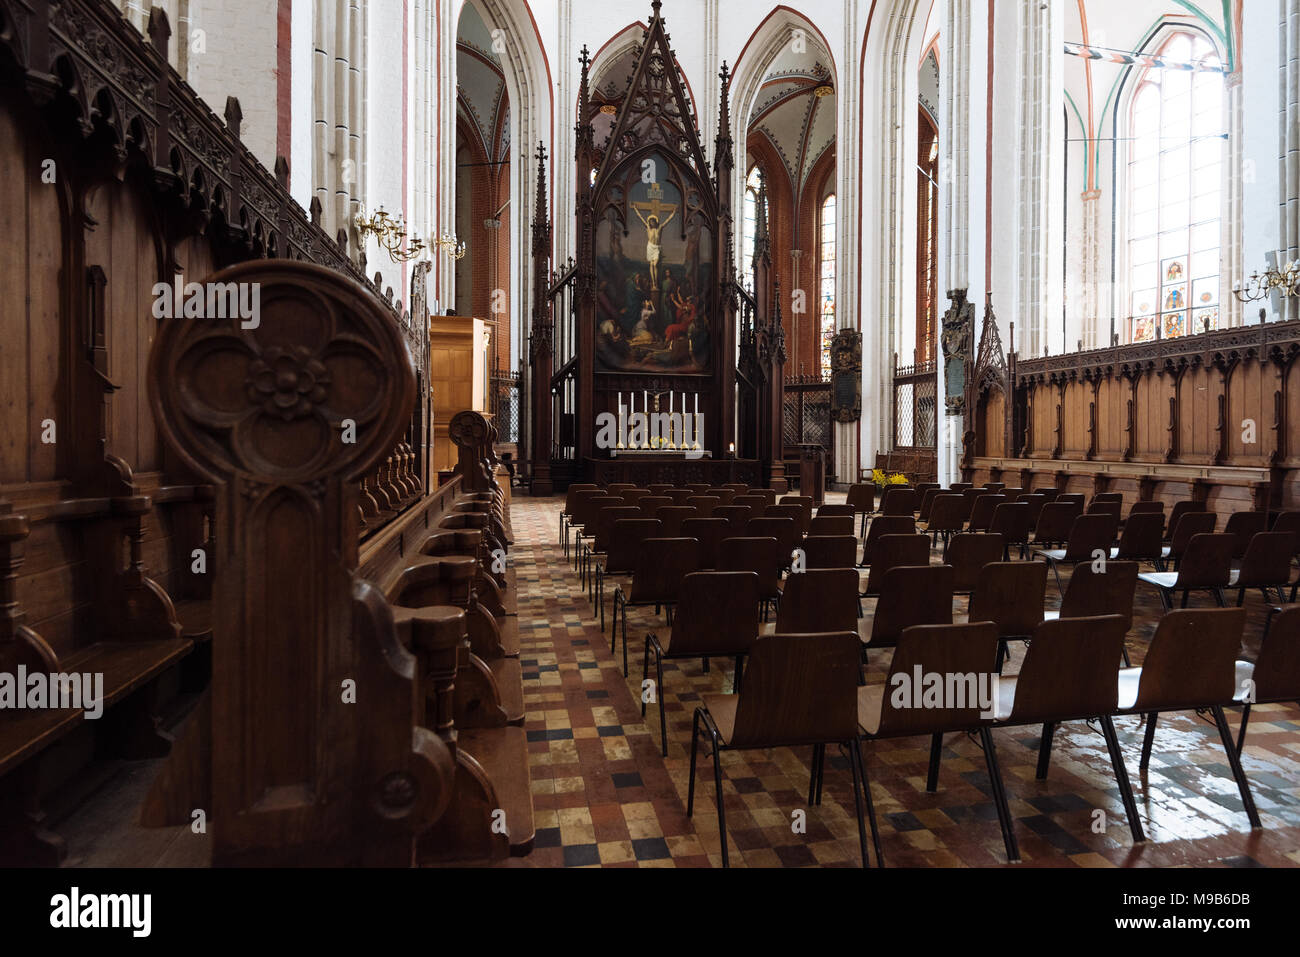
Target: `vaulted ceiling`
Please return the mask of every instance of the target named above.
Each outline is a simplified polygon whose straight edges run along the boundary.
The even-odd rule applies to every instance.
[[[826,55],[810,49],[798,54],[788,45],[774,60],[765,78],[750,117],[748,132],[765,137],[781,158],[796,194],[806,186],[813,167],[825,152],[833,147],[836,133],[836,97]]]
[[[493,48],[492,35],[473,4],[466,4],[459,23],[457,43],[458,109],[477,131],[484,154],[494,161],[502,159],[508,149],[509,106],[501,60]]]

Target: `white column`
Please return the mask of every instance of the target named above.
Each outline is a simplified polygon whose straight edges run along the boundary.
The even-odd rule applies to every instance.
[[[1300,0],[1280,0],[1280,65],[1279,88],[1280,118],[1280,228],[1279,257],[1282,263],[1300,259]],[[1280,319],[1288,320],[1300,317],[1296,299],[1288,297],[1282,300]]]

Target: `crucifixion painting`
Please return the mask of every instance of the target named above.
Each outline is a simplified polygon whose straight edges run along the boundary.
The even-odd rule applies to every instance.
[[[626,178],[616,185],[616,200],[601,210],[596,231],[597,300],[596,363],[597,371],[707,373],[710,367],[713,316],[709,314],[714,276],[712,258],[712,223],[704,212],[684,199],[681,181],[666,173],[673,169],[667,157],[655,155],[648,160],[628,165]],[[648,161],[658,173],[654,182],[644,182],[641,173]]]
[[[633,201],[629,204],[646,229],[647,236],[646,251],[651,291],[656,292],[660,291],[659,278],[659,265],[661,257],[660,233],[672,220],[677,215],[676,205],[663,203],[663,185],[656,182],[649,186],[649,200],[642,202]],[[661,218],[664,212],[668,213],[667,218]]]

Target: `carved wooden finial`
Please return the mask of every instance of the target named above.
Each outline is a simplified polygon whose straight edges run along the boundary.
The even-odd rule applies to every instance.
[[[313,225],[320,226],[323,210],[322,204],[318,195],[313,195],[309,204],[309,213],[311,221]]]
[[[237,97],[233,96],[228,96],[226,101],[225,110],[225,120],[228,128],[233,135],[237,138],[241,137],[242,109],[240,103]]]
[[[168,49],[171,32],[171,28],[165,10],[156,6],[151,8],[146,30],[156,50],[165,61],[168,57]]]
[[[274,174],[279,185],[285,190],[289,190],[289,164],[287,159],[281,154],[277,154],[274,166]]]

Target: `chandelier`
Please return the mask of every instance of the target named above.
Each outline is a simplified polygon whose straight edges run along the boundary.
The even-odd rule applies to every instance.
[[[464,241],[460,241],[452,234],[445,233],[434,241],[434,245],[440,249],[446,250],[453,260],[460,260],[466,255],[466,247]]]
[[[1262,275],[1257,272],[1251,275],[1245,284],[1238,282],[1234,284],[1233,291],[1239,301],[1246,303],[1264,299],[1276,291],[1287,297],[1300,297],[1300,261],[1292,261],[1280,268],[1268,267]]]
[[[387,252],[393,262],[405,262],[418,258],[426,250],[427,245],[417,234],[408,240],[406,224],[403,218],[394,219],[382,206],[368,218],[363,207],[356,214],[355,225],[361,236],[373,235],[379,246]]]

